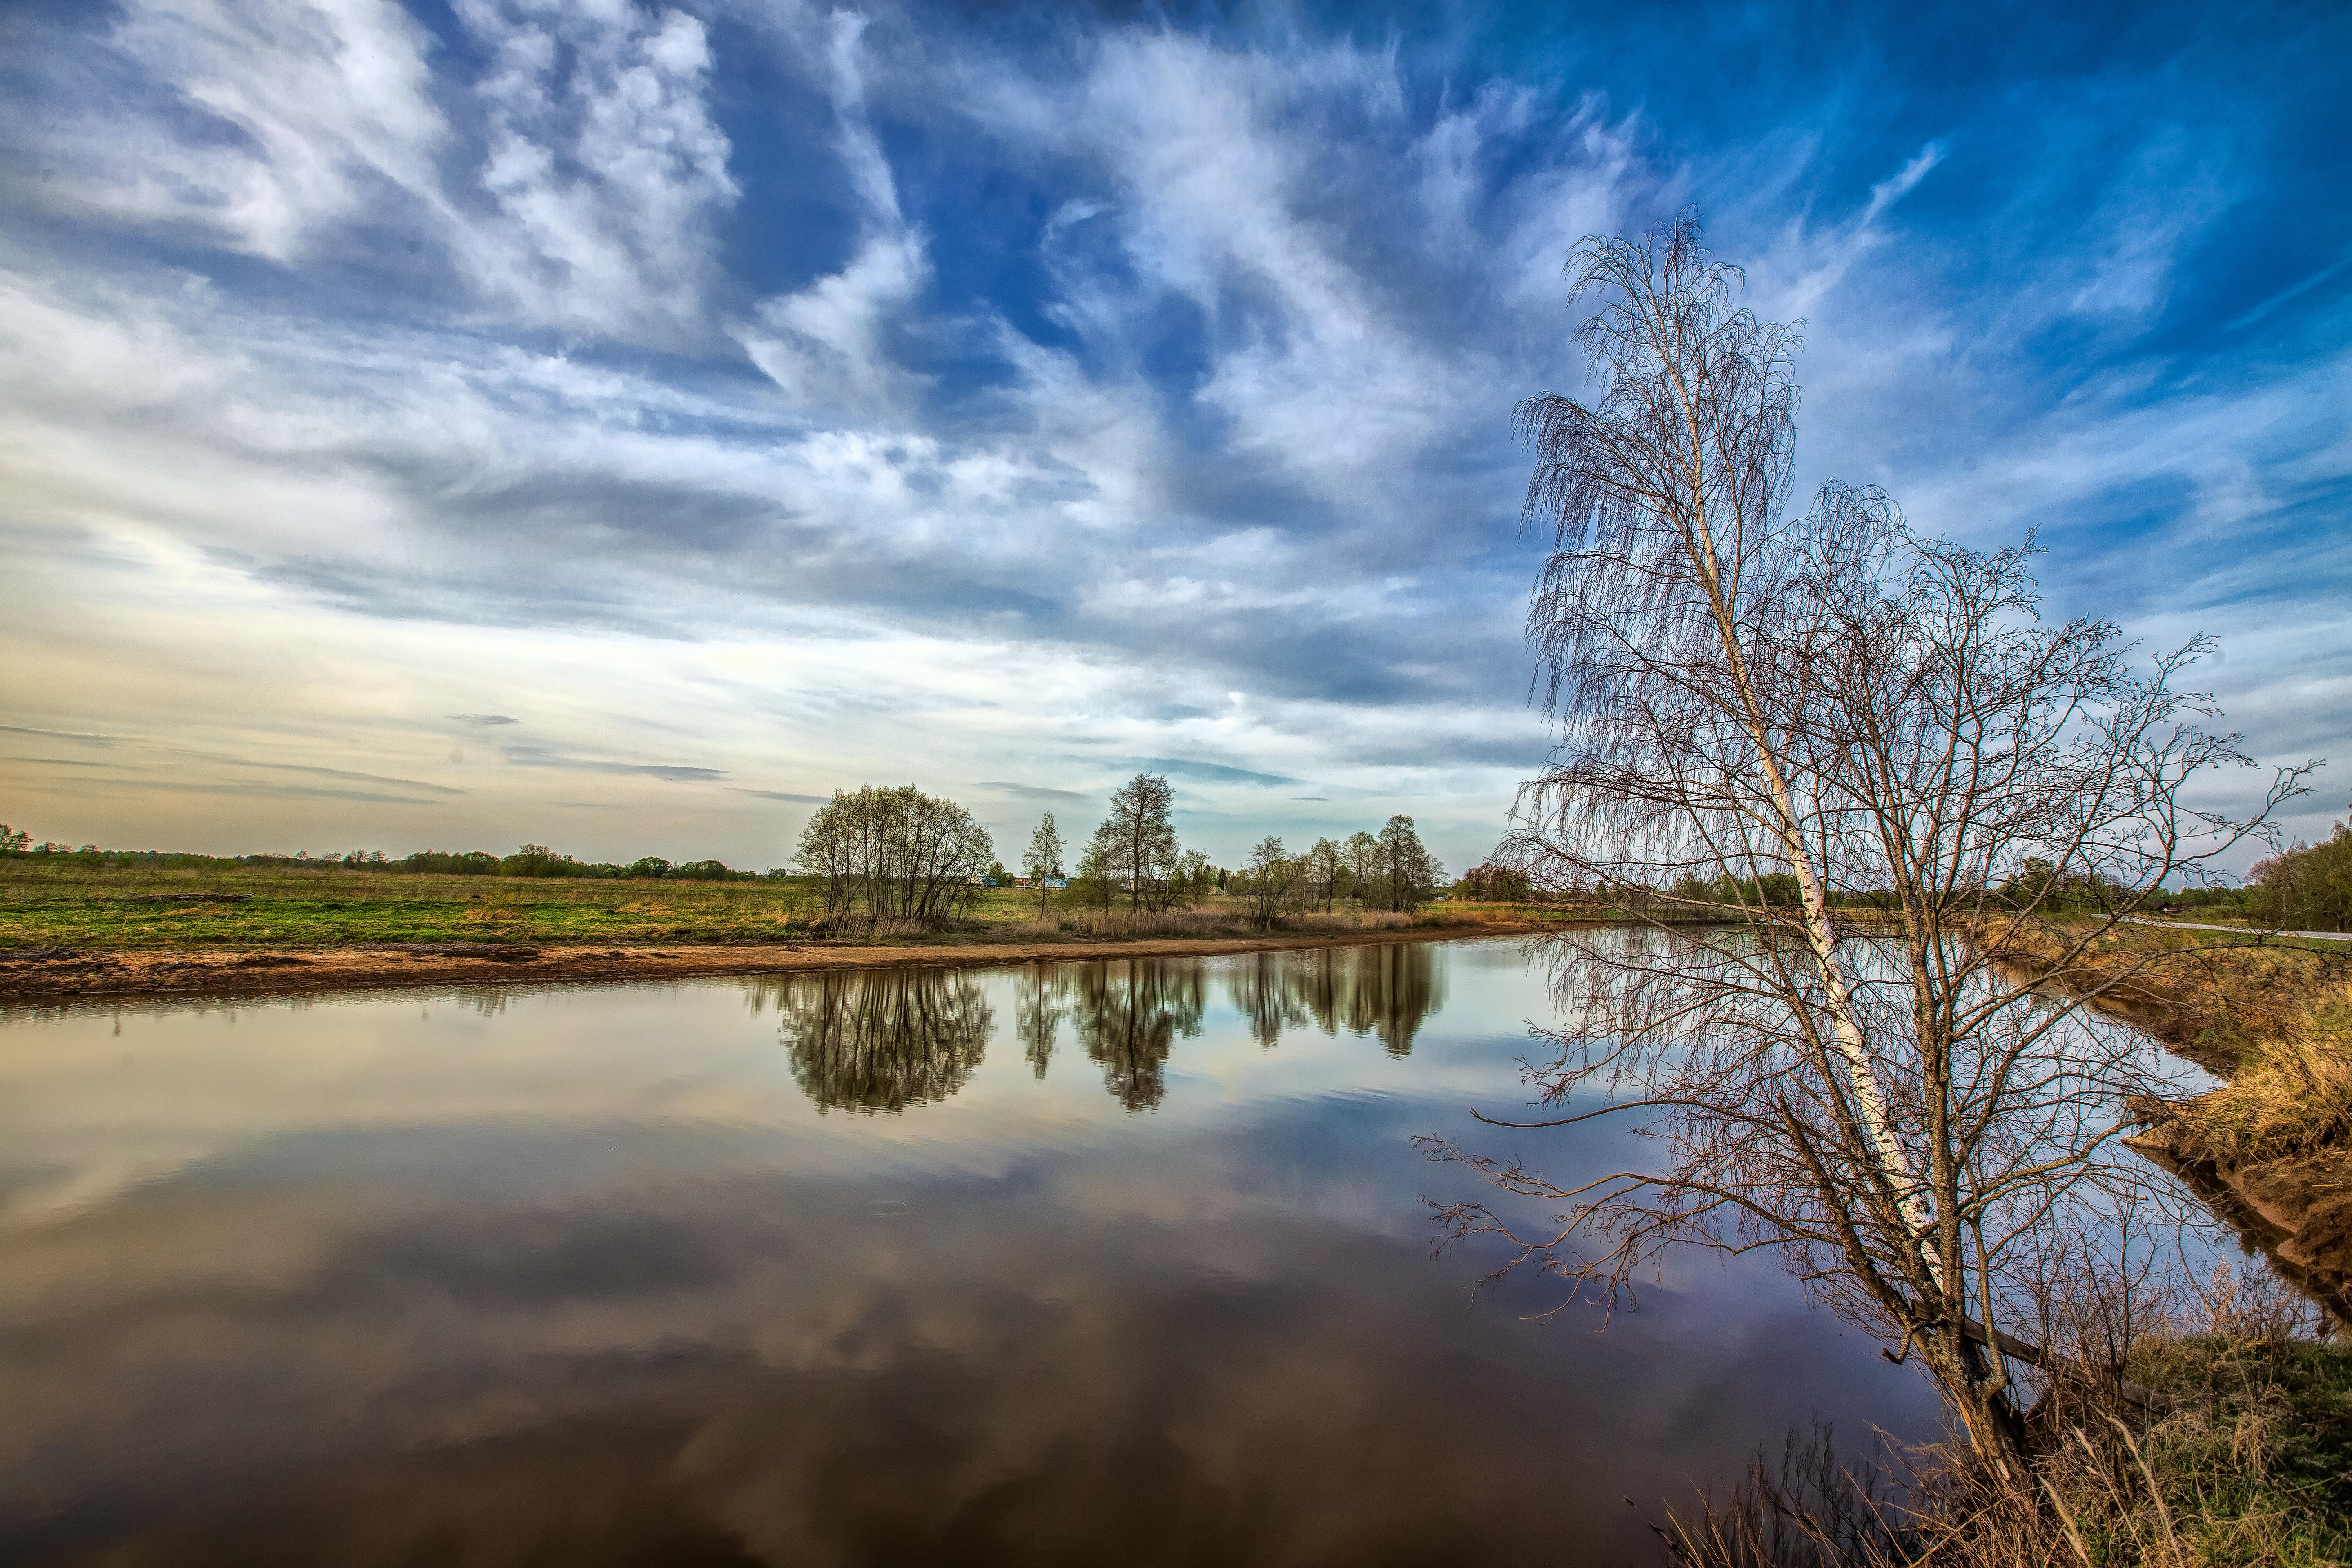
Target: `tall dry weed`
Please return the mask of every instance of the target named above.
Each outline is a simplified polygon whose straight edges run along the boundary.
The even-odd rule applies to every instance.
[[[2225,1085],[2178,1108],[2177,1120],[2212,1153],[2237,1161],[2280,1158],[2343,1146],[2352,1135],[2352,986],[2339,986],[2336,994],[2294,1008],[2272,1031],[2242,1037],[2237,1045],[2238,1068]]]

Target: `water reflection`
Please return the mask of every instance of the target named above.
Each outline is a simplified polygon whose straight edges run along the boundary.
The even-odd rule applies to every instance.
[[[1512,1103],[1526,1018],[1545,994],[1509,942],[1293,954],[524,991],[499,1013],[444,994],[123,1015],[10,1026],[0,1043],[0,1563],[180,1564],[1222,1563],[1647,1561],[1648,1542],[1633,1510],[1739,1465],[1757,1439],[1816,1409],[1850,1430],[1935,1431],[1932,1399],[1802,1302],[1771,1267],[1667,1280],[1601,1335],[1530,1319],[1549,1292],[1467,1297],[1482,1259],[1427,1258],[1422,1201],[1447,1174],[1412,1153],[1412,1134],[1470,1130],[1465,1106]]]
[[[1340,1031],[1377,1037],[1391,1057],[1409,1057],[1415,1036],[1428,1018],[1443,1007],[1444,994],[1436,952],[1427,944],[1402,943],[1297,953],[1260,953],[1236,962],[1227,973],[1234,1005],[1249,1019],[1252,1035],[1263,1047],[1272,1048],[1285,1031],[1312,1025],[1328,1037]]]
[[[1014,984],[1014,1036],[1034,1079],[1045,1079],[1066,1025],[1087,1059],[1101,1069],[1107,1092],[1129,1112],[1156,1109],[1166,1095],[1166,1072],[1178,1041],[1202,1034],[1220,973],[1223,993],[1261,1049],[1272,1049],[1286,1031],[1374,1036],[1393,1058],[1409,1057],[1417,1033],[1444,1005],[1442,968],[1431,945],[1413,943],[1242,955],[1212,966],[1191,958],[1149,958],[1030,966]],[[770,978],[756,983],[756,1005],[777,1007],[795,1076],[820,1108],[892,1112],[948,1098],[963,1086],[982,1058],[994,1016],[968,973],[938,969]]]
[[[1202,966],[1196,959],[1139,959],[1070,965],[1063,980],[1079,1045],[1102,1069],[1106,1089],[1129,1111],[1156,1108],[1165,1094],[1164,1070],[1176,1038],[1199,1035],[1209,993]]]
[[[982,988],[970,972],[900,969],[833,972],[793,981],[781,987],[779,1036],[789,1053],[794,1079],[820,1110],[846,1109],[866,1113],[891,1112],[947,1098],[963,1087],[984,1057],[994,1018]]]

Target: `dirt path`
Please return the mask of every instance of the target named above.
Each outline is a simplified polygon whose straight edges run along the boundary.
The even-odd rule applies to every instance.
[[[1530,922],[1493,921],[1409,929],[1333,932],[1278,932],[1258,937],[943,942],[862,945],[838,942],[615,948],[434,943],[244,952],[58,952],[0,953],[0,1001],[302,993],[372,986],[668,978],[897,966],[954,967],[1320,949],[1394,942],[1529,933],[1548,928]]]

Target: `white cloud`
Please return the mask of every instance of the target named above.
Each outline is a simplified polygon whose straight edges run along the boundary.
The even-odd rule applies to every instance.
[[[1195,756],[1300,778],[1351,813],[1437,800],[1449,859],[1474,859],[1538,751],[1516,627],[1530,562],[1508,535],[1525,467],[1507,431],[1514,401],[1580,382],[1559,268],[1570,245],[1727,189],[1714,231],[1768,315],[1810,315],[1804,458],[1820,469],[1888,483],[1923,521],[1976,538],[2014,536],[2029,515],[2081,535],[2090,574],[2130,567],[2094,536],[2136,493],[2166,489],[2165,544],[2198,560],[2168,593],[2105,589],[2158,620],[2234,595],[2284,594],[2307,625],[2308,584],[2344,574],[2276,519],[2352,473],[2340,363],[2218,383],[2127,349],[2198,223],[2121,195],[2094,208],[2098,244],[2004,262],[1996,286],[1955,285],[1956,258],[1909,221],[1963,131],[1892,153],[1839,203],[1807,205],[1835,145],[1818,127],[1783,128],[1716,163],[1664,168],[1638,121],[1508,80],[1435,92],[1394,52],[1295,40],[1255,49],[1161,27],[1076,27],[1054,48],[1008,53],[924,17],[775,7],[730,13],[830,118],[788,152],[825,232],[790,236],[797,272],[720,248],[740,190],[716,100],[718,22],[624,0],[456,0],[463,40],[443,53],[404,12],[356,0],[131,0],[100,50],[117,81],[104,120],[23,126],[64,179],[38,189],[67,227],[142,226],[284,264],[266,288],[245,268],[18,236],[0,261],[0,536],[43,568],[47,605],[8,642],[68,720],[236,729],[239,705],[295,716],[271,743],[407,777],[398,710],[521,714],[548,754],[728,771],[730,784],[801,794],[922,763],[945,788],[1028,757],[1076,775],[1113,756]],[[2018,346],[2055,327],[2100,335],[2103,358],[2054,376]],[[2294,660],[2275,636],[2231,668],[2255,691]],[[61,58],[46,77],[57,102],[98,68]],[[688,786],[613,777],[650,803],[669,810]],[[978,205],[938,185],[978,172],[1003,181]],[[654,745],[653,715],[695,738],[690,755]],[[334,718],[337,684],[373,692],[348,725]],[[409,294],[376,295],[387,243]],[[981,221],[982,265],[952,249]]]
[[[712,223],[740,195],[728,169],[730,142],[712,120],[705,99],[711,59],[702,23],[674,9],[653,17],[619,0],[564,8],[509,0],[458,0],[457,13],[491,60],[476,90],[486,116],[484,161],[477,177],[501,221],[464,226],[454,237],[460,258],[483,289],[533,322],[625,338],[695,339],[708,333],[702,296],[711,265]]]
[[[435,161],[449,132],[433,99],[426,33],[392,0],[139,0],[126,7],[106,41],[118,65],[166,89],[162,101],[128,93],[95,61],[59,65],[65,119],[33,132],[72,177],[54,190],[57,203],[121,219],[206,230],[231,247],[285,263],[299,258],[329,226],[361,216],[384,189],[397,190],[429,210],[440,207]]]
[[[799,406],[836,417],[907,420],[921,381],[897,366],[885,335],[888,326],[929,280],[924,237],[901,214],[896,185],[867,115],[862,42],[866,21],[855,13],[836,12],[830,20],[822,47],[836,126],[835,148],[862,208],[862,229],[854,256],[845,268],[794,293],[763,300],[752,322],[736,332],[751,360]]]
[[[458,0],[457,15],[490,63],[468,95],[433,77],[431,37],[394,0],[131,0],[106,40],[108,68],[75,56],[52,62],[48,90],[68,109],[58,123],[27,124],[26,134],[68,177],[43,188],[55,207],[205,235],[220,245],[292,267],[329,252],[366,256],[389,232],[411,235],[409,268],[446,263],[472,289],[475,308],[500,322],[671,345],[715,337],[705,307],[717,221],[739,195],[727,166],[730,146],[708,110],[709,51],[702,23],[678,10],[647,13],[622,0],[564,7],[497,0]],[[458,133],[444,106],[469,96],[479,142]]]

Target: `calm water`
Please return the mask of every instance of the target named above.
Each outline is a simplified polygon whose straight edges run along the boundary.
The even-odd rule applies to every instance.
[[[1491,1254],[1431,1256],[1424,1198],[1466,1194],[1466,1176],[1414,1152],[1414,1133],[1457,1133],[1564,1173],[1640,1158],[1636,1139],[1479,1129],[1467,1110],[1515,1110],[1526,1020],[1549,1009],[1516,943],[1486,941],[1299,954],[660,984],[364,995],[309,1003],[19,1016],[0,1027],[0,1562],[131,1564],[1654,1563],[1645,1514],[1816,1411],[1858,1438],[1871,1421],[1922,1436],[1937,1423],[1927,1392],[1761,1266],[1691,1261],[1643,1291],[1637,1312],[1526,1320],[1557,1298],[1540,1283],[1474,1292]]]

